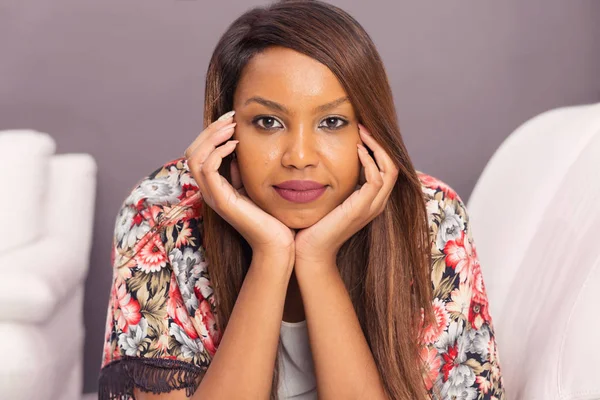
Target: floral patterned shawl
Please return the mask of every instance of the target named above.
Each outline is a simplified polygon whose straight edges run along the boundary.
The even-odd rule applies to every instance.
[[[154,393],[161,393],[176,389],[185,389],[189,397],[195,391],[218,347],[221,334],[217,329],[214,316],[216,308],[202,241],[202,213],[199,189],[182,157],[165,164],[137,183],[120,208],[115,225],[111,259],[113,278],[109,300],[99,386],[99,399],[131,399],[134,385]],[[432,301],[436,323],[428,327],[423,340],[421,354],[427,365],[424,379],[430,392],[439,391],[443,399],[505,399],[493,326],[488,310],[487,296],[465,206],[459,196],[446,184],[426,174],[419,173],[427,203],[432,249],[431,277],[434,291]]]

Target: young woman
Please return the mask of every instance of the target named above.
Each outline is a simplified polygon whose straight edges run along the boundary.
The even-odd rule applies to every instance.
[[[432,177],[414,170],[399,131],[392,95],[383,64],[370,37],[352,17],[338,8],[321,2],[292,0],[250,10],[236,20],[222,36],[211,59],[206,78],[205,128],[186,150],[184,157],[168,162],[140,181],[123,203],[116,222],[113,251],[114,277],[108,312],[100,385],[100,399],[317,399],[362,399],[504,399],[504,391],[487,298],[464,203],[452,188]]]

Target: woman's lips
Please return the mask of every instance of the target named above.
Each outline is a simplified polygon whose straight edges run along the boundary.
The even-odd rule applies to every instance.
[[[275,191],[283,198],[286,200],[297,203],[307,203],[315,200],[321,196],[326,190],[326,186],[314,181],[300,180],[294,181],[286,181],[274,186]]]

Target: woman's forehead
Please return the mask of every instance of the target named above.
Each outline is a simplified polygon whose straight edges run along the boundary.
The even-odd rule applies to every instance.
[[[236,107],[243,107],[249,104],[250,99],[258,97],[284,105],[290,109],[300,107],[304,109],[308,106],[312,110],[319,106],[336,101],[347,96],[336,76],[323,64],[303,54],[290,49],[277,47],[256,55],[249,62],[244,69],[237,86],[235,96]]]

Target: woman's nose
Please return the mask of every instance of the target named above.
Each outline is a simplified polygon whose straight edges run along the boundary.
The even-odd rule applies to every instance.
[[[310,166],[314,166],[318,165],[318,156],[316,134],[310,128],[302,127],[298,127],[290,130],[284,135],[284,150],[282,158],[282,165],[286,167],[293,167],[298,169],[302,169]]]

